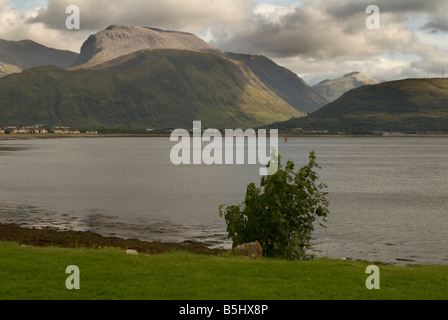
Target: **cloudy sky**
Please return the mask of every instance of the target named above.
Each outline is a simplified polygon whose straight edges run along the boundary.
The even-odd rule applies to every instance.
[[[311,85],[328,78],[336,78],[353,71],[363,72],[378,80],[391,80],[414,77],[441,77],[444,64],[448,74],[448,0],[202,0],[0,0],[0,38],[8,40],[30,39],[50,47],[78,52],[82,44],[90,34],[95,33],[112,24],[127,24],[193,32],[216,47],[228,51],[265,55],[296,73]],[[65,12],[67,5],[78,5],[81,13],[81,31],[70,31],[65,28],[65,21],[68,16]],[[372,4],[377,5],[381,10],[379,30],[367,30],[366,25],[366,7]]]

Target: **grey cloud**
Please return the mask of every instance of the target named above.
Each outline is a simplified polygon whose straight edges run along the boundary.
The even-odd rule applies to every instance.
[[[81,27],[90,30],[99,30],[113,24],[121,24],[141,26],[149,26],[181,30],[189,28],[196,32],[213,23],[232,22],[247,18],[247,13],[253,5],[252,0],[229,0],[225,1],[191,0],[166,0],[162,1],[156,0],[73,0],[49,0],[48,9],[42,9],[37,16],[28,22],[32,23],[36,22],[43,23],[49,28],[58,29],[64,28],[66,19],[65,8],[71,4],[78,5],[81,13]]]
[[[304,55],[321,59],[330,59],[338,57],[345,57],[350,58],[376,55],[386,51],[402,50],[416,40],[410,25],[410,19],[417,17],[436,17],[442,9],[447,8],[448,1],[444,0],[423,1],[419,0],[379,0],[375,1],[367,0],[345,0],[339,1],[307,0],[296,5],[288,12],[273,20],[268,16],[256,16],[245,25],[240,27],[236,26],[231,36],[222,36],[218,27],[212,31],[216,40],[214,44],[224,50],[229,50],[265,54],[277,57],[291,57],[297,55]],[[365,22],[368,16],[365,9],[372,3],[379,5],[381,12],[381,30],[373,32],[365,29]],[[429,26],[443,30],[448,27],[448,20],[434,20]]]
[[[416,0],[396,0],[392,1],[388,0],[378,0],[374,1],[368,0],[349,0],[347,1],[331,2],[323,8],[327,13],[339,19],[346,19],[358,15],[369,5],[373,4],[378,6],[382,14],[389,14],[389,16],[397,22],[401,21],[401,22],[409,20],[408,15],[410,14],[416,17],[428,17],[433,20],[424,25],[422,29],[432,32],[444,32],[448,31],[448,20],[446,16],[448,12],[448,1],[444,0],[432,0],[428,1]]]
[[[443,18],[439,18],[429,22],[425,24],[422,28],[422,30],[428,30],[431,32],[448,32],[448,19],[444,17]]]
[[[366,32],[365,23],[366,18],[365,7],[354,15],[345,19],[335,18],[334,14],[328,14],[323,1],[317,1],[311,6],[306,3],[296,6],[293,10],[281,17],[278,21],[274,22],[265,17],[257,17],[252,25],[236,31],[233,37],[222,38],[215,29],[217,36],[216,45],[223,49],[240,50],[247,53],[252,52],[260,53],[278,57],[288,57],[298,55],[304,55],[321,59],[329,59],[342,56],[351,57],[358,57],[378,54],[386,47],[392,50],[404,42],[409,42],[409,31],[404,27],[400,30],[380,30],[376,32]],[[395,23],[393,16],[388,15],[384,22]]]
[[[324,4],[323,8],[327,13],[332,15],[337,18],[343,18],[350,17],[359,13],[360,12],[364,12],[369,5],[374,5],[378,6],[381,12],[384,13],[403,14],[411,12],[416,13],[430,13],[435,14],[446,5],[446,0],[432,0],[428,1],[416,0],[374,0],[376,1],[368,0],[343,0],[341,1],[331,1],[327,4]],[[309,5],[315,1],[308,1]]]

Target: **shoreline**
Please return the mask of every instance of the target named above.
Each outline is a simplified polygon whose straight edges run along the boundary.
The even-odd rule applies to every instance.
[[[135,250],[140,254],[159,254],[171,251],[185,251],[193,254],[208,255],[218,255],[231,250],[224,249],[210,249],[205,243],[190,241],[185,241],[180,243],[155,241],[151,242],[134,239],[127,239],[116,237],[108,237],[89,231],[61,231],[50,228],[41,228],[43,229],[23,227],[18,224],[8,224],[0,223],[0,241],[10,242],[14,242],[24,246],[72,248],[88,248],[92,249],[103,248],[116,248],[124,250]]]
[[[27,140],[40,139],[44,140],[49,139],[72,138],[169,138],[171,134],[100,134],[96,135],[86,134],[75,134],[77,135],[64,134],[0,134],[0,141],[5,140],[5,141],[12,140]],[[335,134],[321,135],[315,135],[311,134],[307,135],[279,133],[278,138],[286,138],[284,137],[292,138],[398,138],[396,137],[405,138],[448,138],[448,134],[399,134],[401,133],[384,135],[339,135]]]
[[[96,135],[84,134],[71,135],[65,134],[37,134],[33,135],[29,134],[0,134],[0,140],[18,140],[47,139],[72,138],[115,138],[136,137],[149,138],[153,137],[156,138],[167,137],[171,136],[167,134],[152,134],[154,135],[146,134],[100,134]]]
[[[21,246],[38,247],[52,247],[73,249],[77,248],[94,249],[99,249],[112,248],[124,251],[129,250],[135,250],[139,254],[161,254],[174,251],[181,251],[190,253],[196,255],[218,256],[227,253],[231,253],[232,249],[216,248],[210,248],[204,242],[191,241],[177,242],[145,241],[134,238],[130,239],[121,238],[114,236],[105,236],[89,231],[63,231],[48,227],[43,228],[25,227],[19,224],[11,223],[0,223],[0,242],[9,242],[16,243]],[[407,264],[378,261],[369,261],[377,265],[403,266]],[[337,261],[354,261],[352,262],[368,261],[364,259],[340,258],[325,258],[325,259]]]

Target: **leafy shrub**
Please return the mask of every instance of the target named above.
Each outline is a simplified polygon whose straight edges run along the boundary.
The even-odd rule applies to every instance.
[[[314,169],[320,168],[316,160],[316,155],[313,150],[309,156],[309,164],[294,172],[295,163],[289,159],[284,170],[281,165],[281,156],[278,160],[278,171],[274,175],[262,177],[259,189],[254,183],[248,184],[245,200],[242,205],[235,205],[224,208],[224,204],[220,206],[220,216],[226,219],[228,236],[233,240],[233,248],[240,244],[254,241],[258,241],[262,245],[264,256],[275,257],[283,257],[295,260],[302,260],[310,258],[305,252],[309,248],[315,221],[321,217],[325,223],[328,212],[328,200],[324,197],[328,194],[322,190],[328,187],[324,184],[317,184],[318,176]]]

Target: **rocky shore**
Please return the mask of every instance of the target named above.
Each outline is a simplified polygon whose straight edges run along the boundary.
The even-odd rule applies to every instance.
[[[22,227],[16,224],[0,224],[0,241],[15,242],[21,245],[34,246],[39,246],[43,247],[48,246],[67,248],[116,248],[124,250],[133,250],[143,254],[158,254],[170,251],[177,250],[189,252],[194,254],[213,255],[217,255],[221,254],[226,250],[208,248],[204,243],[188,241],[180,243],[148,242],[135,239],[125,239],[114,237],[107,237],[88,231],[60,231],[48,228],[40,229]]]

